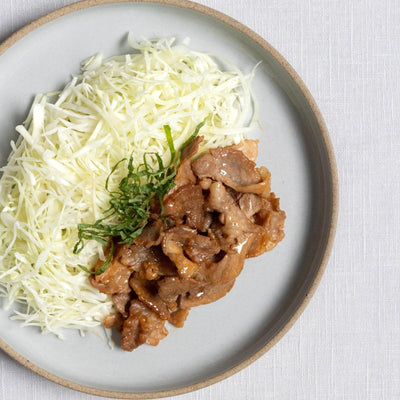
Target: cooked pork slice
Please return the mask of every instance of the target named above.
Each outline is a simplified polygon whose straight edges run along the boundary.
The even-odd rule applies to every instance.
[[[133,277],[128,281],[131,287],[138,297],[140,301],[153,311],[162,319],[167,320],[169,317],[169,312],[167,307],[158,294],[158,287],[155,282],[144,279],[137,279]]]
[[[186,320],[190,310],[189,308],[185,309],[181,309],[174,312],[170,314],[169,322],[173,325],[180,328],[184,326],[184,323]]]
[[[175,184],[175,188],[191,183],[196,183],[196,178],[193,173],[191,166],[191,160],[197,153],[199,148],[199,144],[203,141],[203,137],[199,136],[194,139],[188,146],[186,146],[182,152],[181,161],[177,169],[177,173],[174,179]]]
[[[159,291],[159,295],[163,301],[167,304],[169,310],[174,311],[178,310],[178,301],[180,296],[189,294],[193,296],[197,296],[203,294],[204,287],[207,286],[207,282],[201,282],[190,278],[172,277],[166,277],[159,281],[158,280]]]
[[[223,148],[211,149],[209,154],[205,154],[193,162],[192,169],[195,175],[199,178],[210,178],[216,181],[219,181],[234,189],[239,186],[245,186],[260,183],[262,178],[254,162],[248,159],[241,151],[227,147]]]
[[[274,193],[271,193],[268,199],[264,199],[264,204],[262,209],[254,215],[255,223],[263,227],[262,234],[258,239],[253,241],[252,245],[248,251],[247,257],[255,257],[273,249],[284,237],[284,224],[286,216],[285,212],[280,209],[279,204],[279,199],[276,198]]]
[[[172,277],[174,278],[166,278],[159,282],[159,294],[165,302],[170,304],[173,306],[169,310],[174,311],[178,309],[187,309],[196,306],[210,303],[224,296],[233,286],[234,280],[226,282],[221,281],[223,284],[215,284],[205,281],[200,281],[192,279]]]
[[[162,245],[164,253],[173,261],[177,268],[179,275],[183,277],[189,277],[200,268],[198,264],[189,259],[185,252],[183,247],[185,238],[181,238],[172,232],[173,227],[164,237]],[[194,232],[190,228],[184,227],[179,227],[178,230],[183,233],[190,233]]]
[[[204,190],[208,190],[210,187],[213,181],[212,179],[208,178],[203,178],[199,180],[199,184],[202,189]]]
[[[157,220],[152,220],[146,225],[141,234],[141,235],[134,239],[133,242],[136,245],[143,247],[149,248],[153,246],[156,246],[160,244],[162,239],[162,233],[167,227],[165,220],[159,219],[155,219]]]
[[[89,279],[93,287],[97,288],[101,292],[106,294],[123,293],[130,293],[129,280],[131,273],[132,275],[132,270],[127,266],[114,257],[113,257],[106,270],[102,274],[96,275],[92,274]],[[99,260],[95,267],[95,271],[96,271],[103,266],[105,261]],[[106,257],[108,257],[109,248],[106,252]]]
[[[155,281],[160,278],[164,276],[177,276],[177,270],[174,264],[170,261],[168,257],[164,256],[160,262],[148,261],[144,261],[141,266],[141,270],[135,273],[135,278],[142,279],[146,279],[151,281]]]
[[[124,244],[117,253],[117,256],[122,263],[128,266],[131,270],[136,272],[136,277],[145,278],[151,280],[155,280],[165,275],[172,275],[176,274],[176,268],[168,257],[164,254],[159,246],[155,246],[148,248],[140,246]]]
[[[129,303],[131,298],[131,294],[129,293],[117,293],[112,296],[112,300],[114,305],[115,310],[118,312],[125,318],[128,316],[128,312],[127,307]]]
[[[235,189],[236,191],[244,193],[253,193],[258,195],[264,198],[268,196],[270,192],[270,179],[271,175],[268,169],[264,167],[260,167],[258,170],[261,176],[261,181],[258,183],[241,186],[236,186]]]
[[[121,332],[123,323],[123,317],[121,316],[122,315],[118,313],[116,314],[110,314],[105,317],[103,321],[103,324],[105,328],[110,329],[113,327],[119,332]]]
[[[255,193],[265,197],[270,191],[270,173],[265,167],[257,168],[255,162],[248,158],[242,151],[238,150],[237,147],[233,146],[222,148],[211,149],[209,154],[205,154],[192,163],[192,168],[193,172],[199,179],[208,178],[221,182],[233,189],[239,192],[250,193]]]
[[[254,162],[255,162],[258,154],[258,140],[254,140],[246,139],[237,144],[226,147],[228,148],[241,151],[248,159]]]
[[[207,228],[206,214],[204,210],[204,199],[201,186],[189,183],[176,189],[174,187],[170,192],[166,194],[163,201],[165,210],[164,215],[172,218],[177,226],[184,223],[190,227],[204,232]]]
[[[195,294],[189,292],[185,294],[180,297],[179,306],[183,309],[188,309],[197,306],[211,303],[223,297],[230,291],[233,286],[235,281],[234,280],[222,285],[208,285],[204,287],[203,291]]]
[[[247,252],[246,248],[249,246],[250,242],[243,244],[243,250],[239,251],[232,251],[228,253],[220,252],[223,253],[219,261],[203,264],[193,276],[194,279],[212,285],[224,285],[236,279],[242,270]]]
[[[257,194],[251,193],[240,193],[237,199],[237,204],[238,202],[239,207],[248,218],[254,222],[253,216],[260,211],[263,206],[263,199],[259,196]]]
[[[188,256],[190,260],[199,264],[202,263],[207,263],[213,260],[216,255],[220,253],[220,248],[216,240],[209,236],[205,236],[196,234],[186,238],[183,245],[184,253]]]
[[[109,314],[104,318],[103,323],[104,327],[108,329],[112,328],[114,325],[116,321],[117,315],[115,314]]]
[[[132,351],[140,345],[146,343],[154,346],[158,345],[159,341],[169,334],[165,327],[165,320],[161,319],[158,315],[138,300],[132,300],[129,309],[129,317],[124,321],[121,334],[121,347],[126,351]]]
[[[133,244],[131,245],[125,244],[120,246],[116,252],[115,257],[123,264],[129,267],[133,271],[139,271],[143,262],[149,259],[149,257],[153,257],[151,249],[141,246]]]
[[[251,221],[237,204],[225,186],[220,182],[214,182],[210,187],[207,203],[209,208],[213,209],[219,213],[219,224],[215,223],[211,229],[213,234],[218,241],[219,246],[226,252],[236,251],[241,253],[247,248],[242,246],[249,241],[251,236],[262,230],[262,228]]]
[[[198,234],[196,230],[182,225],[170,229],[165,233],[162,244],[163,251],[175,264],[180,276],[188,278],[192,276],[197,271],[200,263],[206,260],[211,259],[214,255],[219,253],[220,249],[216,240],[209,237]]]

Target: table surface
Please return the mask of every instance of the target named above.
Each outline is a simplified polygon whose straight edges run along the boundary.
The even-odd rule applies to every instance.
[[[199,391],[176,397],[181,400],[224,399],[238,400],[249,399],[350,399],[400,399],[400,135],[399,131],[400,121],[400,8],[397,0],[289,0],[200,0],[199,2],[223,12],[247,25],[263,37],[282,53],[303,79],[318,103],[329,129],[335,150],[339,172],[340,210],[336,240],[327,270],[313,299],[289,333],[265,355],[246,369],[224,381]],[[72,391],[48,381],[25,368],[0,351],[0,400],[92,399],[96,397]],[[0,42],[29,22],[55,9],[74,2],[69,0],[0,0]]]

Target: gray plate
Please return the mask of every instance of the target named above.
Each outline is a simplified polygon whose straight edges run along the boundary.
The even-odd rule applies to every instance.
[[[193,309],[183,329],[176,329],[157,347],[143,346],[131,353],[125,353],[119,349],[110,350],[106,343],[92,334],[82,338],[75,332],[67,332],[67,340],[61,341],[50,335],[42,335],[35,328],[21,328],[17,322],[8,320],[8,311],[0,311],[0,346],[23,364],[52,380],[73,388],[96,394],[120,397],[135,397],[137,392],[147,392],[146,397],[176,394],[201,387],[223,378],[245,366],[262,354],[284,334],[303,309],[321,277],[333,237],[336,218],[336,173],[333,155],[324,123],[313,100],[300,80],[285,60],[257,35],[232,19],[204,7],[181,1],[173,1],[180,6],[155,3],[115,3],[86,8],[94,3],[90,1],[55,12],[22,31],[0,47],[0,65],[0,133],[1,165],[5,164],[10,149],[9,142],[17,137],[13,127],[24,120],[34,95],[60,88],[69,81],[71,73],[77,73],[81,59],[100,51],[109,56],[130,51],[124,39],[129,30],[137,37],[152,38],[174,36],[181,40],[187,36],[191,38],[191,47],[200,51],[215,53],[232,61],[244,71],[250,71],[258,61],[263,61],[257,70],[253,85],[259,102],[261,128],[251,137],[260,139],[259,164],[267,166],[272,174],[272,189],[281,199],[281,207],[287,212],[286,238],[271,252],[247,261],[244,269],[230,293],[218,302]]]

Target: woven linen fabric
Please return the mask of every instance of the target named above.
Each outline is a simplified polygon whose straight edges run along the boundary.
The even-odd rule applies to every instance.
[[[279,343],[257,361],[239,373],[210,387],[177,397],[181,400],[225,399],[234,400],[277,399],[311,400],[316,399],[371,400],[400,399],[400,106],[400,9],[398,0],[203,0],[199,2],[223,12],[249,26],[281,52],[302,78],[315,98],[326,121],[334,147],[339,171],[340,211],[336,240],[328,267],[315,296],[294,326]],[[0,351],[0,398],[4,400],[79,400],[97,398],[58,386],[33,373]],[[73,2],[66,0],[0,0],[0,41],[39,16]]]

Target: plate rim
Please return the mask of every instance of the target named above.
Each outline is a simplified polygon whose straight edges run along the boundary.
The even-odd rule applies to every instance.
[[[327,154],[328,166],[328,172],[331,180],[332,206],[330,217],[328,234],[320,263],[309,289],[289,319],[262,348],[257,351],[245,360],[225,371],[215,376],[193,384],[171,389],[149,392],[121,392],[96,388],[77,383],[58,376],[38,366],[18,353],[0,337],[0,349],[22,365],[41,376],[53,382],[68,388],[88,394],[112,398],[129,399],[153,399],[183,394],[204,388],[227,378],[235,374],[253,363],[275,345],[290,329],[298,319],[312,298],[321,280],[326,268],[333,245],[336,231],[338,216],[338,202],[339,196],[337,167],[333,147],[326,124],[318,107],[313,97],[303,81],[291,65],[271,44],[250,28],[233,18],[221,12],[207,6],[188,0],[82,0],[52,11],[20,28],[0,44],[0,56],[4,53],[21,39],[38,28],[58,18],[77,11],[101,5],[117,3],[146,3],[165,4],[195,11],[215,19],[228,25],[243,34],[269,53],[288,74],[300,90],[309,106],[317,122]]]

